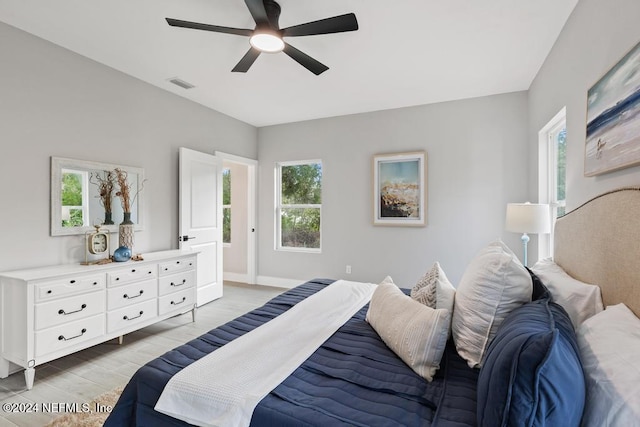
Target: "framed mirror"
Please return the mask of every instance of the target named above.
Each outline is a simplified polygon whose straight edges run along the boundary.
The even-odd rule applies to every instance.
[[[125,178],[130,190],[130,218],[134,225],[134,231],[142,230],[142,187],[144,180],[144,169],[135,167],[88,161],[56,157],[51,157],[51,236],[83,234],[89,230],[95,225],[101,224],[111,232],[117,232],[118,226],[125,218],[125,214],[121,200],[116,194],[120,189],[114,172],[117,168],[122,172],[120,176]]]

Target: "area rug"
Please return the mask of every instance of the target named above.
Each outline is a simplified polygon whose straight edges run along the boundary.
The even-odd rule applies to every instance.
[[[51,421],[44,427],[101,427],[109,414],[109,411],[105,408],[113,408],[124,388],[120,387],[105,393],[97,397],[89,403],[87,412],[76,412],[63,415]]]

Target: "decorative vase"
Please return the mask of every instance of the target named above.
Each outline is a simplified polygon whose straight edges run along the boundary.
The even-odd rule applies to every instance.
[[[124,218],[122,222],[119,226],[119,247],[126,247],[132,250],[134,242],[134,225],[131,219],[131,212],[124,212]]]
[[[121,224],[126,224],[133,225],[133,223],[131,219],[131,212],[123,212],[123,220]]]
[[[105,214],[104,225],[113,225],[114,223],[112,219],[112,212],[106,212],[105,210]]]
[[[125,246],[120,246],[119,248],[115,250],[113,256],[113,260],[117,262],[123,262],[127,261],[131,259],[132,253],[131,249]]]

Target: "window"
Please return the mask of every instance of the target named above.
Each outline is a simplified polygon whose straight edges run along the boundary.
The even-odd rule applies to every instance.
[[[563,120],[549,132],[549,151],[550,155],[549,164],[550,177],[549,181],[550,203],[552,207],[553,216],[553,220],[565,214],[566,198],[565,194],[566,190],[566,122]]]
[[[231,244],[231,210],[232,206],[231,201],[231,170],[227,168],[222,171],[223,185],[223,244]]]
[[[539,199],[541,203],[549,203],[551,207],[551,223],[554,224],[556,219],[566,213],[566,155],[567,141],[566,118],[566,111],[564,107],[539,133]],[[553,256],[553,229],[549,236],[541,235],[539,242],[539,258]]]
[[[80,227],[89,225],[88,206],[88,172],[68,169],[62,169],[62,189],[61,194],[62,216],[62,227]]]
[[[321,246],[321,207],[322,167],[321,160],[289,162],[277,164],[276,171],[276,248],[301,251],[320,252]]]

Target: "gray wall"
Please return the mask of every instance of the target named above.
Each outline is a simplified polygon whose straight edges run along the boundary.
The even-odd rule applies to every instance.
[[[586,99],[588,89],[622,58],[624,54],[640,41],[640,0],[580,0],[569,19],[529,91],[529,156],[530,160],[529,191],[531,198],[537,198],[538,184],[537,164],[538,160],[538,131],[565,105],[567,110],[567,205],[569,209],[575,208],[589,199],[603,192],[620,187],[640,184],[640,167],[633,167],[595,177],[584,177],[584,148],[586,133]]]
[[[144,212],[145,229],[137,233],[135,250],[140,252],[177,248],[178,219],[177,194],[178,147],[183,146],[209,153],[218,150],[250,158],[257,158],[257,131],[254,127],[164,91],[4,24],[0,23],[0,175],[0,237],[0,271],[11,269],[75,262],[84,259],[83,236],[50,237],[50,156],[57,156],[143,167],[148,180],[144,189],[145,205]]]
[[[408,108],[259,128],[259,216],[258,220],[259,276],[299,279],[327,277],[378,282],[389,273],[400,286],[411,286],[435,261],[439,261],[455,285],[458,281],[467,263],[479,249],[493,239],[501,237],[520,254],[519,237],[504,230],[506,202],[526,200],[529,162],[524,154],[527,150],[527,93],[508,94]],[[322,254],[274,251],[274,169],[277,161],[321,159],[323,164]],[[428,226],[421,228],[381,227],[372,225],[372,156],[377,153],[401,152],[423,150],[428,153]],[[353,273],[347,277],[344,270],[347,263],[353,267]]]
[[[177,150],[180,145],[207,152],[218,150],[250,158],[259,158],[259,276],[301,279],[323,276],[375,281],[390,273],[400,284],[410,285],[437,259],[456,284],[468,260],[489,240],[500,236],[520,254],[518,236],[503,231],[504,207],[507,202],[537,199],[538,130],[565,105],[568,113],[568,204],[570,208],[605,190],[640,183],[640,168],[634,167],[592,178],[583,177],[586,101],[586,90],[640,40],[640,3],[636,0],[580,0],[529,91],[518,93],[256,129],[248,125],[175,96],[20,31],[0,23],[0,151],[0,236],[0,270],[72,262],[82,258],[80,237],[49,237],[49,158],[53,155],[144,167],[149,180],[145,190],[145,230],[136,234],[137,250],[146,251],[177,247]],[[323,253],[317,255],[274,251],[273,176],[275,161],[310,159],[322,158],[324,167]],[[371,217],[372,200],[371,159],[373,154],[425,149],[428,154],[428,225],[424,229],[373,227]],[[345,275],[345,264],[353,265],[353,275]]]

